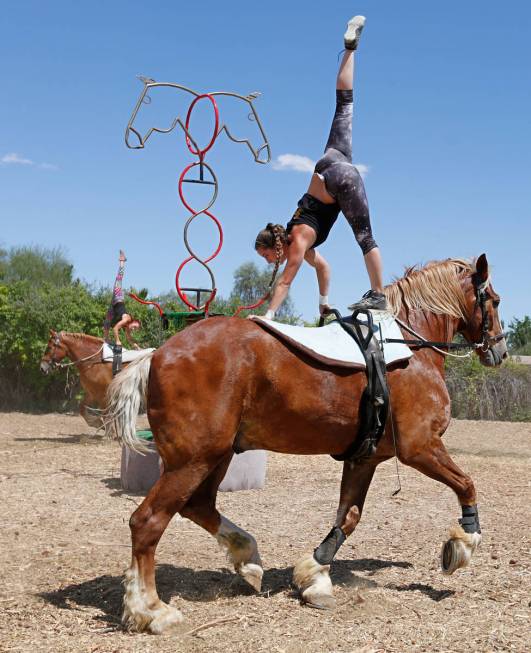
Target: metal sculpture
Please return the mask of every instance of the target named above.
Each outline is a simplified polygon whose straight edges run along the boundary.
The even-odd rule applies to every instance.
[[[162,134],[170,133],[178,126],[184,131],[187,148],[197,159],[186,166],[179,177],[178,186],[179,196],[181,201],[190,214],[184,226],[184,243],[189,255],[179,266],[176,272],[175,283],[177,294],[188,309],[189,314],[194,313],[200,317],[208,315],[209,308],[217,293],[215,277],[209,263],[218,256],[223,244],[223,231],[221,223],[210,210],[217,198],[219,186],[217,177],[213,169],[205,160],[205,156],[214,145],[221,133],[225,132],[231,141],[246,145],[251,152],[256,163],[265,164],[271,161],[271,150],[263,127],[253,102],[260,94],[255,92],[245,96],[230,92],[219,91],[201,94],[180,84],[163,82],[157,82],[151,78],[139,77],[144,86],[126,128],[125,143],[129,149],[142,149],[154,132]],[[142,105],[151,103],[149,91],[158,87],[165,87],[184,91],[194,96],[183,122],[180,116],[174,117],[168,127],[150,127],[143,136],[134,124]],[[257,124],[263,143],[256,147],[248,138],[237,138],[225,123],[221,123],[219,109],[215,98],[222,96],[240,99],[248,104],[250,111],[247,118]],[[208,217],[215,225],[218,231],[218,242],[211,254],[203,258],[193,249],[188,236],[189,228],[194,219],[203,214]],[[214,123],[211,139],[204,148],[200,148],[190,132],[190,120],[195,107],[202,100],[208,101],[212,107]],[[210,278],[210,288],[185,288],[181,286],[180,278],[184,267],[194,260],[207,271]],[[204,184],[213,186],[213,193],[207,205],[203,209],[196,210],[185,197],[184,183]],[[143,300],[132,294],[132,298],[142,303],[156,306],[163,320],[180,319],[183,314],[166,312],[155,302]],[[196,293],[195,302],[185,292]],[[200,295],[209,295],[202,303]],[[197,177],[190,175],[197,168]]]

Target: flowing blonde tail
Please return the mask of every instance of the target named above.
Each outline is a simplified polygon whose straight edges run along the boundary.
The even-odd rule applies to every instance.
[[[130,449],[140,453],[147,453],[149,449],[145,441],[136,436],[136,424],[137,416],[147,397],[147,385],[153,352],[149,352],[127,365],[112,381],[107,391],[107,405],[104,418],[105,431],[108,436],[119,441]]]

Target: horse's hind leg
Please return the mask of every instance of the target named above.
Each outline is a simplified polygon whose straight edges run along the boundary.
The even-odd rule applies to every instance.
[[[422,449],[415,447],[400,446],[399,459],[404,463],[416,469],[426,475],[450,487],[456,494],[462,510],[462,517],[459,521],[460,525],[450,528],[450,537],[443,545],[441,553],[441,568],[444,573],[451,574],[459,568],[468,565],[472,555],[481,541],[481,532],[476,501],[476,493],[472,479],[461,470],[454,462],[448,453],[438,434],[433,434],[427,445],[423,444]]]
[[[195,522],[214,536],[222,547],[226,549],[227,554],[234,566],[236,572],[257,591],[260,591],[263,574],[262,564],[254,537],[221,515],[216,508],[216,498],[218,488],[226,472],[232,456],[232,450],[219,465],[197,489],[192,495],[186,504],[180,511],[181,515]]]
[[[360,520],[366,496],[376,467],[373,462],[356,465],[344,462],[339,506],[334,526],[322,543],[315,549],[313,554],[303,557],[296,565],[294,569],[294,581],[299,590],[302,601],[312,607],[324,609],[332,609],[335,605],[332,585],[329,575],[330,565],[340,547],[347,537],[351,535]]]
[[[131,517],[130,524],[132,543],[132,563],[125,575],[124,585],[125,591],[122,620],[127,629],[138,631],[149,631],[156,634],[160,633],[173,624],[182,621],[182,616],[179,610],[162,602],[158,597],[155,581],[155,550],[163,533],[174,514],[181,509],[195,489],[199,486],[208,471],[200,471],[189,463],[176,470],[164,472],[160,479],[153,487],[145,499]]]

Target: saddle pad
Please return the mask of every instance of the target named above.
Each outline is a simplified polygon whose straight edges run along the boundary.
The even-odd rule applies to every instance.
[[[149,352],[154,351],[154,348],[150,348],[138,350],[130,350],[122,347],[122,362],[125,363],[131,362],[140,356],[144,354]],[[114,354],[112,347],[108,343],[104,343],[102,354],[102,361],[111,363],[113,362]]]
[[[339,322],[334,321],[322,327],[317,328],[293,326],[264,319],[258,316],[253,316],[253,320],[265,329],[278,335],[280,339],[303,351],[320,362],[331,365],[361,369],[365,368],[365,360],[360,349],[352,337],[344,331]],[[372,311],[376,339],[380,342],[380,325],[382,332],[383,339],[390,338],[402,339],[403,336],[393,316],[383,311]],[[383,347],[385,360],[387,365],[408,359],[414,354],[406,344],[384,343]],[[360,322],[365,322],[360,315]]]

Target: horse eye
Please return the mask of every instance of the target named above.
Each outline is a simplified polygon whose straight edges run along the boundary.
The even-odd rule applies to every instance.
[[[499,306],[500,302],[500,300],[493,300],[493,306],[496,310]]]

